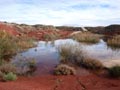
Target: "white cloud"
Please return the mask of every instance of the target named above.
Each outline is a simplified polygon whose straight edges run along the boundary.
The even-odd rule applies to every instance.
[[[0,2],[0,20],[3,21],[15,22],[19,23],[36,24],[44,24],[63,25],[93,25],[91,26],[97,25],[101,25],[118,24],[120,23],[120,5],[119,7],[120,0],[25,0],[3,0],[1,1]]]

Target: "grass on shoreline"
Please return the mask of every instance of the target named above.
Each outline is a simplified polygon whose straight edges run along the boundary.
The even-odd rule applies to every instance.
[[[113,37],[107,40],[107,45],[114,48],[120,48],[120,35],[116,35],[118,36],[113,36]]]
[[[64,44],[59,47],[58,48],[59,51],[61,56],[60,55],[61,59],[60,58],[61,62],[62,63],[66,64],[70,63],[80,66],[87,68],[87,69],[98,70],[102,69],[103,67],[102,63],[98,60],[90,58],[87,56],[87,53],[83,52],[82,47],[78,46],[80,45],[75,45],[68,43],[66,44]]]
[[[9,58],[18,52],[25,50],[34,46],[33,40],[30,38],[26,36],[17,36],[11,35],[3,30],[0,30],[0,78],[1,78],[6,81],[16,80],[17,79],[16,72],[16,67],[12,64],[9,62],[8,62],[6,58],[8,57]],[[31,68],[32,70],[33,65],[31,65],[31,62],[29,66],[28,64],[29,68]]]
[[[26,36],[18,36],[20,37],[13,36],[9,34],[3,30],[1,30],[0,33],[0,60],[5,58],[5,57],[14,55],[15,54],[20,51],[27,49],[34,46],[32,39]]]
[[[101,36],[97,34],[95,34],[88,32],[80,32],[82,33],[78,33],[72,36],[71,37],[75,40],[79,42],[89,43],[90,44],[94,44],[99,42]]]
[[[44,34],[43,39],[46,41],[52,41],[56,40],[60,38],[60,33],[59,35],[56,31],[52,31],[54,32],[46,33]]]

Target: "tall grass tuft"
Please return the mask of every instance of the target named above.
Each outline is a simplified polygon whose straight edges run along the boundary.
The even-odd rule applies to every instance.
[[[84,67],[88,69],[94,69],[94,70],[98,69],[102,69],[103,67],[102,63],[98,60],[90,58],[86,55],[88,54],[83,51],[81,46],[79,45],[72,44],[68,43],[67,43],[65,44],[64,44],[58,47],[58,51],[60,52],[61,60],[60,58],[61,62],[62,63],[67,64],[71,63],[76,65]]]
[[[69,63],[67,62],[75,63],[79,61],[80,60],[84,59],[84,54],[83,53],[85,52],[82,51],[82,47],[81,47],[78,45],[73,44],[69,43],[64,43],[66,44],[61,44],[63,45],[58,46],[58,50],[60,54],[60,59],[62,63]]]

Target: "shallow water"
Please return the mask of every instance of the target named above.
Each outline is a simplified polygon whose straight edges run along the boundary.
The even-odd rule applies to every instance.
[[[30,50],[24,51],[26,52],[18,53],[15,57],[11,58],[13,59],[12,62],[16,62],[15,63],[22,59],[31,60],[29,59],[34,59],[36,61],[37,65],[37,67],[38,67],[36,72],[34,73],[39,74],[47,74],[51,73],[54,68],[59,62],[60,57],[57,48],[59,46],[66,43],[75,44],[82,46],[82,48],[88,55],[89,56],[93,58],[95,58],[103,62],[105,62],[106,66],[108,63],[106,64],[106,62],[117,60],[117,61],[119,60],[120,62],[120,50],[114,50],[110,48],[107,47],[106,43],[102,40],[100,40],[100,42],[96,44],[91,45],[79,43],[74,40],[70,39],[62,39],[60,40],[56,40],[53,45],[51,42],[48,42],[40,41],[37,43],[37,47],[29,49]]]

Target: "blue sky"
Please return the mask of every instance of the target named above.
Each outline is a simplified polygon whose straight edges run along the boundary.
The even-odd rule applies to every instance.
[[[116,24],[120,24],[120,0],[0,0],[0,21],[4,21],[20,23],[33,24],[41,24],[58,25],[62,25],[79,26],[94,26],[105,25]]]

